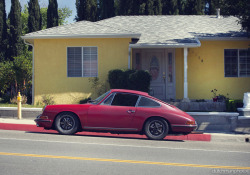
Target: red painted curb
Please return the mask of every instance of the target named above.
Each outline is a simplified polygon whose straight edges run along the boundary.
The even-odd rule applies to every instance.
[[[42,128],[35,125],[29,124],[16,124],[4,123],[0,123],[0,129],[5,130],[10,130],[27,131],[32,132],[51,133],[58,133],[57,131],[51,130],[45,130]],[[172,136],[168,136],[163,139],[165,140],[180,140],[199,141],[211,141],[211,135],[209,134],[188,134],[190,135]],[[145,135],[131,134],[115,134],[105,133],[87,132],[78,132],[77,135],[90,136],[100,136],[109,137],[128,138],[146,138],[146,136]]]

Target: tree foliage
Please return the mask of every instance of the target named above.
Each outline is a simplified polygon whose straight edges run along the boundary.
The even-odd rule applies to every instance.
[[[185,11],[185,15],[203,15],[204,13],[205,4],[203,0],[187,0],[186,2]]]
[[[115,16],[115,11],[114,0],[101,0],[99,6],[100,4],[100,19],[104,19],[109,18]]]
[[[6,98],[7,100],[8,101],[15,96],[19,90],[24,94],[29,97],[30,89],[32,84],[31,79],[32,81],[32,53],[30,52],[26,52],[17,57],[16,58],[15,56],[13,61],[8,61],[0,62],[0,84],[1,88],[0,90],[1,96],[5,96],[7,94],[8,98]]]
[[[9,14],[10,26],[9,24],[10,33],[8,41],[9,39],[9,45],[8,56],[10,60],[11,60],[15,59],[13,58],[21,54],[23,49],[23,42],[21,38],[22,30],[21,12],[21,8],[19,0],[11,0],[11,9]]]
[[[6,17],[5,0],[0,0],[0,61],[2,61],[6,60],[7,43],[7,30]]]
[[[84,20],[91,21],[96,21],[98,19],[97,12],[97,4],[96,0],[76,0],[76,6],[77,14],[75,18],[76,21],[80,21]]]
[[[233,15],[238,17],[239,19],[240,24],[242,25],[242,29],[248,32],[249,36],[250,34],[250,5],[249,0],[219,0],[218,5],[219,6],[221,10],[221,14],[224,15]]]
[[[41,30],[42,22],[41,14],[40,11],[40,7],[38,1],[39,0],[30,0],[28,4],[28,10],[29,14],[28,19],[28,24],[29,32],[33,32],[36,31]]]
[[[47,28],[51,28],[52,27],[58,26],[59,23],[58,8],[57,0],[49,0],[49,3],[47,13]]]

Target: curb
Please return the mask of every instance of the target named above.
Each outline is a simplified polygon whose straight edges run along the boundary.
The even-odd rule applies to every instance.
[[[45,130],[42,128],[38,127],[34,124],[31,123],[27,124],[28,123],[24,124],[8,123],[7,122],[3,123],[0,122],[0,129],[3,130],[10,130],[25,131],[30,132],[49,133],[58,133],[57,131],[53,130]],[[194,141],[203,141],[210,142],[211,140],[211,134],[188,134],[190,135],[172,136],[168,136],[163,140],[174,140],[179,141],[183,140]],[[90,136],[108,137],[121,138],[135,138],[144,139],[148,138],[144,135],[134,134],[119,134],[101,133],[91,132],[87,132],[83,131],[85,132],[78,132],[77,135]]]
[[[210,132],[202,133],[197,132],[196,134],[183,135],[179,136],[168,136],[164,139],[169,140],[175,140],[179,141],[181,140],[196,141],[217,142],[239,142],[243,143],[244,142],[249,143],[250,138],[250,134],[222,133],[214,133]],[[57,131],[49,130],[45,130],[42,128],[40,128],[35,125],[34,118],[32,119],[21,119],[23,120],[16,119],[4,118],[0,118],[0,129],[7,130],[15,130],[31,132],[52,133],[58,133]],[[111,137],[126,138],[145,138],[147,137],[143,135],[133,134],[112,134],[106,133],[84,132],[79,132],[78,135],[89,136]]]

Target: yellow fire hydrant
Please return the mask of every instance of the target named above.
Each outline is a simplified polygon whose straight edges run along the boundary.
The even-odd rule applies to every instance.
[[[21,105],[22,97],[19,91],[18,94],[17,98],[18,110],[18,119],[22,119]]]

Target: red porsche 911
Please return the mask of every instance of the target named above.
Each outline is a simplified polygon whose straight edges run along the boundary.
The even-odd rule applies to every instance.
[[[197,128],[197,125],[195,121],[190,115],[171,105],[151,96],[147,93],[133,90],[113,89],[98,97],[95,101],[91,101],[86,104],[62,105],[49,105],[45,107],[41,115],[38,116],[35,120],[38,127],[43,127],[46,129],[55,129],[60,133],[69,135],[77,132],[84,131],[119,133],[132,133],[145,134],[150,139],[159,140],[164,138],[169,134],[173,135],[188,134]]]

